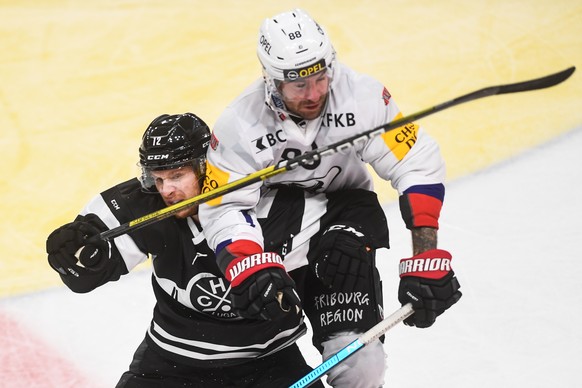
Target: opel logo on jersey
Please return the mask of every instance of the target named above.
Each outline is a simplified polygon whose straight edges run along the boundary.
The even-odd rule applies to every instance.
[[[283,70],[284,80],[292,81],[312,75],[326,68],[325,59],[322,59],[316,63],[302,68],[289,70]]]

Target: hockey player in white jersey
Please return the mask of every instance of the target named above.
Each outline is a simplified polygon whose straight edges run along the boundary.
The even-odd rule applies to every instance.
[[[398,298],[401,303],[412,303],[416,313],[404,322],[411,326],[428,327],[461,297],[460,287],[452,269],[431,264],[451,261],[451,253],[437,248],[438,221],[444,197],[445,166],[438,145],[421,126],[411,123],[402,127],[285,173],[228,194],[200,206],[201,218],[210,246],[216,253],[219,266],[233,284],[233,307],[245,309],[250,300],[261,310],[260,290],[269,290],[263,295],[277,295],[276,285],[263,272],[276,266],[265,263],[247,266],[232,279],[228,273],[246,258],[269,254],[269,244],[262,234],[267,233],[256,220],[258,215],[257,205],[272,188],[290,186],[301,189],[305,193],[325,193],[328,197],[341,194],[345,189],[360,189],[361,193],[343,213],[327,216],[326,224],[309,245],[304,256],[282,254],[285,268],[296,281],[297,290],[314,330],[313,341],[325,359],[382,318],[381,284],[375,268],[375,249],[388,246],[387,237],[378,221],[383,215],[376,198],[364,194],[373,191],[373,180],[367,168],[368,164],[398,192],[402,217],[412,233],[412,257],[401,260]],[[263,77],[252,84],[227,107],[216,122],[208,154],[207,174],[204,191],[223,185],[275,164],[403,117],[387,88],[371,77],[357,73],[336,60],[336,53],[325,30],[300,8],[267,19],[261,24],[257,45],[257,54],[263,69]],[[382,344],[367,347],[329,372],[327,382],[335,387],[380,387],[384,382],[385,356]],[[355,306],[348,301],[363,295],[372,299]],[[260,316],[275,319],[281,311],[271,311]]]
[[[206,387],[211,388],[234,387],[287,387],[310,371],[295,342],[306,330],[301,314],[292,311],[273,321],[246,319],[235,312],[229,299],[230,287],[217,265],[214,253],[208,246],[198,219],[198,207],[188,207],[171,217],[116,238],[112,241],[87,244],[86,240],[104,231],[198,195],[204,175],[206,150],[210,139],[210,131],[206,124],[195,115],[188,113],[177,115],[163,115],[153,120],[144,133],[140,150],[141,180],[134,178],[114,186],[93,198],[74,221],[57,228],[47,239],[48,262],[60,275],[64,283],[74,292],[85,293],[112,281],[116,281],[150,257],[153,263],[152,285],[156,299],[152,320],[144,340],[138,347],[128,371],[121,378],[117,387],[164,387]],[[271,273],[277,281],[277,289],[289,300],[294,301],[293,282],[282,269]],[[270,212],[277,213],[278,200],[268,201]],[[312,201],[313,209],[322,208],[322,204]],[[265,222],[265,230],[279,230]],[[113,325],[103,330],[117,330]],[[277,299],[271,303],[278,306]]]

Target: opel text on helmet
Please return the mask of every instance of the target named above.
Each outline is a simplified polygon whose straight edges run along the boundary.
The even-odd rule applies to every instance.
[[[205,173],[206,153],[210,139],[210,130],[204,121],[192,113],[172,115],[163,114],[152,121],[144,133],[139,150],[142,187],[149,192],[155,192],[155,183],[150,171],[174,169],[187,165],[192,165],[198,178],[202,179]]]

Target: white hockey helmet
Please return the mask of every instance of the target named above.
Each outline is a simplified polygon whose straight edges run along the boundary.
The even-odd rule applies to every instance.
[[[280,97],[277,89],[278,81],[293,81],[326,70],[331,78],[335,61],[335,51],[325,30],[306,12],[300,9],[293,10],[276,15],[274,17],[265,19],[260,28],[258,39],[257,54],[263,69],[263,73],[267,87],[266,103],[273,104],[272,97]]]

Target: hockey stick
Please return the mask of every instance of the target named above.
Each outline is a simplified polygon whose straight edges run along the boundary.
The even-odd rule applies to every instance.
[[[408,303],[380,322],[326,360],[321,364],[288,388],[300,388],[307,387],[322,377],[328,371],[364,347],[380,337],[392,328],[414,313],[412,305]]]
[[[119,236],[169,217],[188,207],[203,203],[219,197],[236,190],[304,165],[308,165],[324,156],[336,153],[372,138],[427,116],[463,103],[490,96],[528,91],[546,88],[559,84],[569,78],[575,70],[574,65],[560,72],[535,79],[516,83],[487,87],[420,111],[374,128],[329,145],[314,150],[289,160],[283,160],[278,163],[217,188],[160,210],[146,215],[101,233],[98,237],[104,240],[109,240]]]

